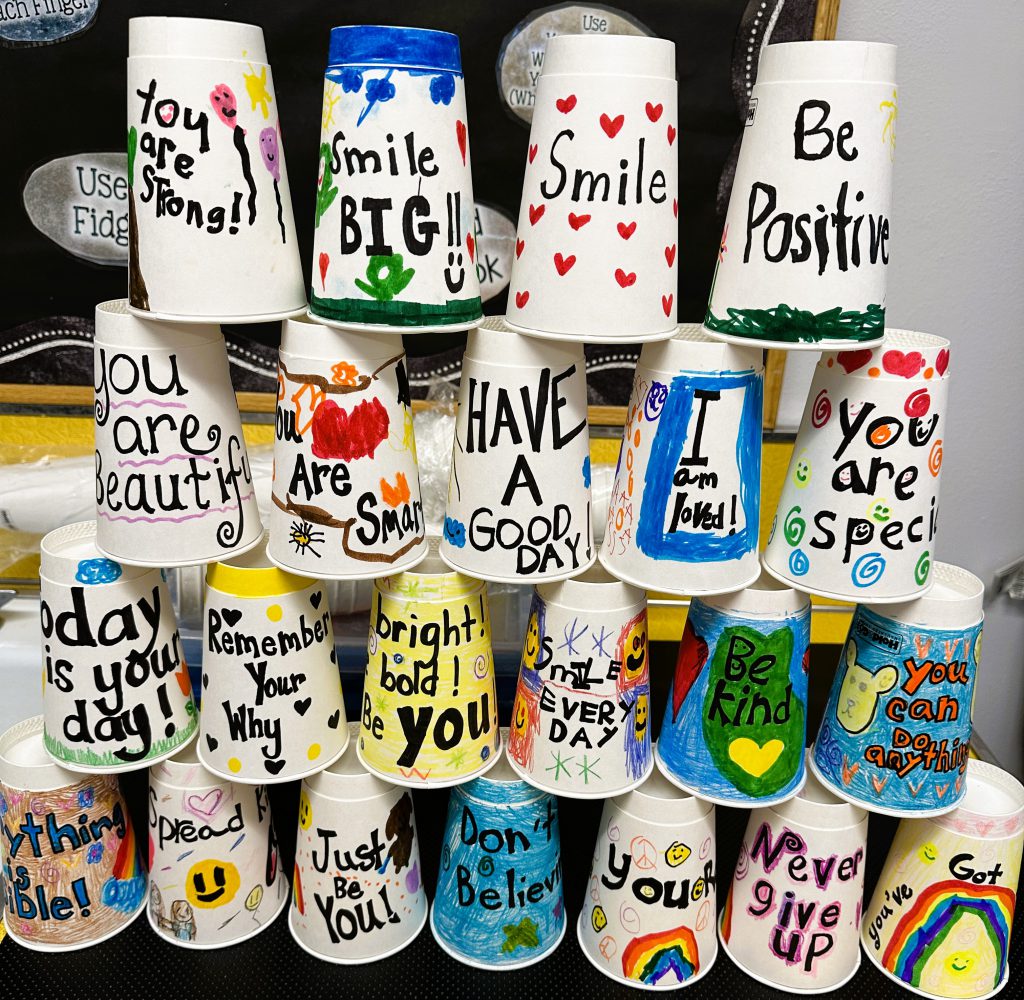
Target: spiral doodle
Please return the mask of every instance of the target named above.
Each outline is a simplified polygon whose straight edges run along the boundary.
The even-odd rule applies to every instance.
[[[936,439],[931,448],[928,459],[928,470],[933,477],[937,477],[941,469],[943,458],[943,443],[941,438]]]
[[[915,567],[914,574],[915,581],[919,586],[923,586],[927,581],[929,577],[931,568],[930,553],[926,549],[921,555]]]
[[[478,863],[478,871],[480,875],[487,877],[494,873],[494,861],[489,855],[485,855]]]
[[[653,381],[646,397],[644,405],[644,416],[647,420],[652,421],[656,420],[659,416],[667,399],[668,393],[668,386],[659,382]]]
[[[640,922],[639,915],[635,909],[625,901],[620,907],[619,916],[620,922],[624,930],[632,934],[638,933],[640,929]]]
[[[907,416],[912,418],[925,416],[929,412],[931,401],[927,388],[920,388],[911,393],[907,398],[904,405],[904,410]]]
[[[860,588],[872,586],[882,577],[885,569],[886,563],[880,552],[865,553],[857,559],[852,567],[851,578],[854,585]]]
[[[795,549],[791,554],[789,561],[789,568],[792,574],[796,576],[804,576],[809,571],[810,565],[807,555],[799,549]]]
[[[800,516],[801,510],[801,506],[795,506],[787,513],[784,523],[784,536],[788,544],[792,546],[798,545],[804,536],[806,528],[806,521]]]
[[[832,406],[826,389],[822,389],[815,398],[811,412],[811,421],[814,428],[821,428],[827,423],[832,414]]]
[[[695,924],[695,930],[702,931],[707,925],[710,912],[710,900],[705,900],[702,904],[698,912]]]

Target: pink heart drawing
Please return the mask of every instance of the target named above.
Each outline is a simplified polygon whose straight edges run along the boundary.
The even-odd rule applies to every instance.
[[[195,793],[186,796],[185,807],[191,812],[197,816],[204,819],[212,818],[219,810],[224,798],[224,792],[222,788],[214,788],[202,795]]]

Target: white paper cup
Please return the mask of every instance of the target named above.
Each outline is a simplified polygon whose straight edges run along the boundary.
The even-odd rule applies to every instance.
[[[482,582],[449,570],[433,551],[416,570],[376,579],[372,599],[358,753],[361,763],[374,775],[398,786],[439,788],[461,783],[483,774],[497,763],[501,748],[487,591]]]
[[[306,308],[282,139],[282,124],[262,32],[258,26],[225,21],[184,18],[142,17],[129,20],[128,100],[129,308],[143,315],[183,322],[258,322],[284,318]]]
[[[949,341],[928,334],[890,329],[883,344],[877,348],[823,354],[815,370],[763,561],[768,572],[790,586],[832,598],[863,603],[901,603],[924,594],[929,589],[936,530],[948,387]]]
[[[596,565],[571,580],[536,587],[527,624],[507,753],[512,768],[532,786],[569,798],[602,798],[628,791],[645,780],[652,769],[647,605],[644,592],[616,580]]]
[[[689,609],[655,755],[657,765],[669,780],[685,790],[717,804],[765,806],[783,802],[799,792],[804,782],[810,627],[810,603],[806,596],[763,575],[753,586],[733,594],[693,600]]]
[[[79,773],[137,770],[172,755],[193,739],[198,731],[198,716],[171,599],[161,571],[120,564],[102,555],[96,545],[96,523],[81,522],[56,529],[43,538],[40,547],[40,600],[43,658],[44,742],[48,753],[62,766]]]
[[[508,300],[507,322],[519,331],[552,340],[633,342],[671,338],[675,332],[678,231],[677,158],[677,91],[673,42],[642,36],[569,34],[548,39],[536,94]]]
[[[32,950],[48,952],[71,951],[102,942],[123,930],[141,913],[146,901],[146,875],[143,857],[115,775],[86,777],[74,774],[53,763],[44,748],[42,716],[20,722],[0,735],[0,813],[4,834],[0,847],[7,899],[6,932],[17,943]]]
[[[475,264],[474,209],[464,86],[458,37],[449,33],[416,28],[359,25],[333,28],[331,34],[322,110],[310,314],[336,326],[410,333],[457,331],[475,326],[482,318],[479,283]]]
[[[292,905],[289,914],[289,929],[297,944],[315,957],[338,964],[364,964],[393,955],[414,941],[427,921],[428,905],[422,875],[411,793],[367,773],[355,754],[358,723],[350,723],[351,737],[346,753],[329,768],[305,780],[301,789]]]
[[[95,443],[97,498],[97,545],[111,558],[132,564],[165,567],[191,565],[228,557],[257,545],[263,533],[238,410],[235,402],[224,341],[217,326],[179,326],[140,319],[129,312],[123,299],[97,305],[95,349]]]
[[[959,567],[937,561],[932,571],[933,586],[924,596],[902,604],[857,607],[809,764],[834,793],[876,812],[899,816],[936,816],[955,809],[965,794],[976,677],[980,665],[984,586],[981,580]]]
[[[545,342],[513,332],[496,316],[470,333],[463,363],[446,512],[440,555],[452,568],[483,580],[514,583],[554,582],[578,575],[594,561],[590,484],[591,479],[584,354],[582,346]]]
[[[731,592],[753,583],[759,577],[758,544],[759,527],[763,368],[760,351],[716,343],[695,325],[682,325],[671,340],[644,346],[637,366],[609,506],[607,527],[599,558],[614,576],[635,586],[669,593],[698,595]]]
[[[811,775],[797,796],[771,808],[755,809],[750,816],[719,931],[723,947],[736,965],[759,982],[790,993],[823,993],[840,988],[853,977],[861,963],[857,940],[863,902],[864,870],[868,823],[867,812],[834,796]]]
[[[710,970],[718,954],[715,924],[717,884],[714,805],[681,792],[657,772],[635,790],[606,802],[597,836],[588,894],[578,919],[577,936],[584,955],[602,973],[624,985],[651,990],[668,990],[694,984]]]
[[[704,326],[714,337],[757,346],[813,350],[851,350],[881,343],[885,314],[892,176],[896,139],[895,46],[868,42],[802,41],[763,46],[750,100]]]
[[[219,779],[201,766],[194,743],[180,754],[149,769],[150,892],[147,916],[153,931],[174,945],[197,950],[223,948],[246,940],[268,928],[288,902],[288,879],[280,865],[268,795],[264,787],[242,785]]]
[[[339,332],[316,322],[292,320],[284,323],[279,363],[269,557],[284,570],[324,579],[366,579],[414,567],[427,553],[408,378],[402,344],[392,336],[370,333]]]
[[[900,824],[862,924],[861,941],[865,954],[882,972],[908,990],[922,996],[978,1000],[996,995],[1009,980],[1008,953],[1024,836],[1024,788],[1013,776],[993,766],[972,758],[968,764],[967,794],[958,810],[932,819],[904,819]]]
[[[490,971],[508,971],[541,962],[559,946],[566,929],[563,894],[557,800],[520,780],[504,758],[486,775],[451,790],[435,899],[430,914],[431,931],[440,948],[462,964]]]
[[[198,752],[204,766],[218,776],[246,784],[274,784],[305,777],[326,767],[341,755],[349,739],[329,606],[322,583],[287,573],[270,564],[263,546],[231,562],[208,566],[204,626],[204,648],[201,735]]]

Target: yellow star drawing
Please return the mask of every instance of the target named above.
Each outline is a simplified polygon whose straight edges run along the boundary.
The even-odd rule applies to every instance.
[[[262,66],[258,76],[254,67],[249,63],[250,72],[243,74],[247,92],[251,101],[252,110],[256,109],[259,104],[264,119],[269,118],[269,105],[274,100],[267,88],[267,66]]]

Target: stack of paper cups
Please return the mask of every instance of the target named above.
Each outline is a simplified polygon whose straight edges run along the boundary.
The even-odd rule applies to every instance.
[[[606,802],[598,833],[588,894],[577,924],[578,940],[585,955],[600,972],[626,985],[651,989],[672,989],[693,984],[709,971],[718,954],[715,924],[717,886],[714,805],[681,792],[657,772],[637,789]]]
[[[984,584],[977,577],[956,566],[936,562],[932,575],[933,585],[926,595],[902,604],[857,607],[809,764],[834,793],[877,812],[893,815],[936,815],[953,810],[965,795],[975,687],[982,646]]]
[[[639,587],[677,594],[710,594],[734,591],[752,583],[759,575],[758,545],[759,529],[763,367],[760,350],[716,343],[694,325],[682,326],[671,340],[644,346],[638,362],[611,496],[600,560],[615,577]]]
[[[238,784],[216,778],[200,764],[193,744],[180,754],[149,769],[150,878],[148,919],[154,931],[175,945],[196,949],[217,949],[247,940],[267,928],[287,903],[288,881],[281,867],[266,788]]]
[[[764,984],[792,993],[822,993],[839,988],[853,977],[861,963],[857,940],[863,902],[864,870],[868,820],[866,811],[833,796],[812,774],[798,796],[771,808],[757,808],[751,813],[720,926],[721,943],[731,959],[751,977]]]
[[[289,915],[289,927],[294,940],[306,951],[323,960],[343,964],[361,964],[388,957],[412,943],[427,920],[428,905],[423,883],[411,793],[367,773],[355,754],[358,724],[352,723],[349,747],[334,765],[303,781],[300,798],[292,906]]]
[[[995,995],[1009,980],[1008,956],[1024,839],[1024,788],[1015,778],[994,766],[972,759],[968,764],[967,793],[957,811],[929,819],[902,820],[862,923],[862,946],[869,959],[889,977],[920,996],[977,1000]]]
[[[647,609],[645,592],[615,580],[599,565],[570,580],[536,587],[528,620],[507,752],[511,766],[531,785],[570,798],[603,798],[629,790],[644,781],[652,769]]]

